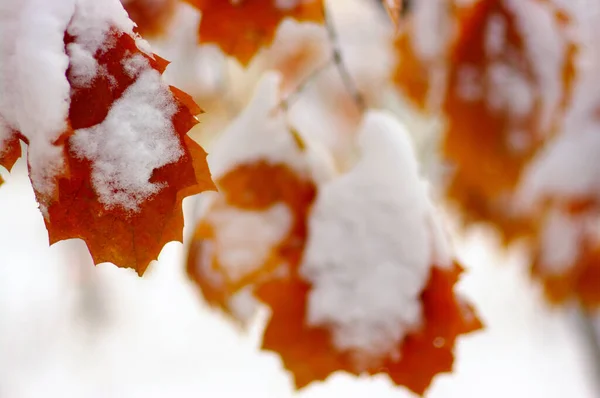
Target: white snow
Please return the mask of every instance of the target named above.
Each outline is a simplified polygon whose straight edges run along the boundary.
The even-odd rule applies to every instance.
[[[539,95],[542,99],[539,127],[542,132],[548,132],[555,117],[562,95],[562,76],[563,66],[567,53],[566,49],[565,31],[561,29],[553,9],[543,2],[528,0],[503,0],[507,7],[516,17],[517,28],[523,37],[525,50],[541,91]],[[519,92],[513,93],[513,97],[517,96]]]
[[[70,23],[68,29],[69,34],[76,37],[76,42],[93,56],[97,51],[102,49],[104,43],[107,35],[112,28],[128,34],[132,34],[134,24],[129,18],[125,10],[119,0],[107,0],[103,1],[87,0],[76,0],[76,6],[72,21]]]
[[[566,201],[573,199],[579,199],[600,198],[600,163],[598,157],[600,150],[600,136],[598,132],[599,124],[591,124],[587,129],[576,131],[565,131],[547,144],[526,169],[519,185],[517,197],[522,210],[528,210],[550,198]]]
[[[262,160],[272,164],[285,164],[301,175],[308,173],[306,162],[286,122],[285,114],[278,106],[281,100],[279,89],[281,77],[277,72],[266,72],[258,83],[252,100],[236,119],[219,135],[218,139],[210,149],[208,157],[208,163],[213,177],[216,181],[239,165]]]
[[[563,211],[554,208],[546,217],[544,221],[540,242],[540,246],[541,250],[539,262],[543,272],[548,274],[561,276],[570,269],[577,260],[580,254],[581,246],[583,242],[581,238],[583,234],[580,223],[575,216],[567,214]]]
[[[69,106],[69,92],[70,88],[65,75],[69,60],[64,51],[63,36],[74,10],[75,4],[74,0],[56,1],[34,0],[12,1],[0,1],[0,114],[8,126],[21,132],[29,141],[30,145],[28,151],[31,167],[31,180],[37,191],[44,195],[51,195],[54,188],[53,177],[63,168],[62,149],[53,143],[67,130],[66,117]]]
[[[0,1],[0,115],[8,127],[20,131],[29,142],[28,155],[32,184],[41,197],[41,208],[44,213],[44,203],[54,195],[56,177],[64,170],[64,147],[55,144],[58,138],[66,132],[71,89],[66,76],[67,67],[75,84],[86,86],[97,76],[105,72],[93,57],[106,42],[106,35],[112,28],[127,34],[132,34],[133,23],[129,18],[118,0],[97,1],[87,0],[48,1],[42,0],[10,1]],[[120,204],[129,209],[135,209],[139,201],[156,192],[158,186],[147,182],[151,171],[148,167],[167,164],[176,160],[182,153],[175,139],[164,135],[172,129],[167,120],[174,112],[174,105],[166,100],[165,86],[160,86],[160,78],[156,72],[147,72],[153,74],[140,79],[109,112],[110,117],[99,126],[80,131],[73,141],[85,157],[99,158],[99,163],[94,165],[94,182],[103,201],[109,205]],[[101,137],[89,137],[90,133],[103,131],[114,138],[105,143]],[[69,44],[65,50],[64,40],[65,32],[75,37],[75,42]],[[138,100],[145,101],[136,107],[130,102]],[[115,170],[122,166],[135,167],[128,170]],[[125,134],[137,131],[137,135],[125,138]],[[87,142],[96,146],[82,149]],[[153,122],[159,123],[144,134]],[[119,136],[124,137],[119,143],[113,140]],[[114,153],[99,153],[111,148]],[[130,124],[126,127],[118,124],[123,121]],[[158,92],[146,92],[150,87]],[[157,116],[161,107],[165,113]],[[3,128],[3,139],[7,129]],[[144,47],[138,37],[137,42]],[[147,88],[140,87],[149,84]]]
[[[287,235],[293,223],[293,217],[287,205],[283,203],[278,203],[262,211],[240,209],[230,205],[209,206],[209,210],[204,221],[212,225],[216,234],[214,242],[215,250],[218,254],[217,258],[225,274],[230,281],[237,281],[261,268],[268,258],[272,251]],[[203,261],[204,265],[208,265],[212,263]]]
[[[99,66],[97,61],[94,57],[93,54],[86,50],[81,44],[74,42],[68,44],[66,48],[70,63],[70,74],[69,76],[75,85],[82,87],[87,87],[99,73]]]
[[[368,365],[370,361],[381,359],[393,350],[408,332],[418,327],[421,321],[420,294],[429,276],[430,266],[435,258],[432,247],[440,233],[432,231],[428,219],[431,215],[425,183],[419,177],[416,159],[406,131],[395,119],[386,113],[370,111],[366,115],[359,133],[360,157],[358,163],[347,173],[320,187],[309,221],[309,236],[300,272],[313,286],[309,298],[308,323],[313,326],[325,326],[332,330],[335,344],[341,350],[364,353],[365,357],[356,358],[360,366]]]
[[[146,58],[141,54],[136,54],[132,56],[124,59],[123,58],[122,65],[124,70],[128,76],[132,78],[137,76],[145,69],[149,69],[149,64]]]
[[[109,208],[120,207],[134,212],[139,210],[139,204],[163,188],[163,184],[150,182],[153,170],[177,161],[184,154],[170,118],[177,110],[171,93],[162,81],[159,73],[153,69],[147,69],[140,73],[137,79],[112,106],[108,114],[103,122],[89,128],[77,130],[70,139],[75,155],[92,160],[92,182],[101,202]]]

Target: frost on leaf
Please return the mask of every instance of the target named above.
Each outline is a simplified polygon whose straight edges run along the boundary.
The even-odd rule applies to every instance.
[[[147,51],[147,43],[131,32],[133,25],[118,1],[99,2],[79,0],[67,7],[68,2],[48,4],[46,12],[65,24],[49,24],[44,40],[59,40],[45,45],[41,54],[24,52],[9,56],[0,66],[17,75],[15,79],[3,81],[10,99],[27,103],[32,115],[26,115],[4,103],[0,111],[8,126],[28,144],[28,159],[31,181],[47,227],[51,244],[69,238],[81,238],[86,242],[95,263],[111,262],[119,266],[133,268],[141,275],[167,242],[182,239],[183,219],[181,205],[183,198],[213,187],[205,160],[206,153],[185,134],[197,122],[193,114],[201,111],[186,94],[162,82],[161,77],[167,62]],[[42,62],[45,67],[39,70],[24,62],[33,60]],[[25,13],[15,23],[28,23],[29,14]],[[39,74],[32,82],[22,79],[34,72]],[[37,86],[35,79],[46,80],[51,84]]]
[[[386,372],[397,383],[422,394],[437,373],[450,370],[453,362],[452,350],[457,336],[481,327],[472,310],[453,294],[453,287],[461,269],[452,263],[426,191],[426,184],[419,178],[416,161],[406,133],[390,116],[369,112],[359,135],[360,160],[347,173],[318,180],[307,155],[309,149],[297,146],[285,124],[273,107],[278,101],[267,93],[263,84],[246,112],[223,133],[209,157],[209,163],[215,172],[221,195],[208,199],[189,253],[188,271],[208,300],[244,323],[259,301],[271,308],[271,316],[264,335],[263,348],[277,352],[299,388],[341,370],[354,374]],[[237,154],[223,151],[240,143],[258,143],[252,147],[239,145]]]
[[[185,0],[203,12],[199,30],[199,41],[204,44],[213,43],[217,45],[227,54],[236,58],[242,65],[247,65],[256,53],[262,48],[271,44],[279,25],[285,18],[290,17],[300,21],[307,21],[319,23],[323,22],[322,0],[294,0],[290,1],[274,0]]]

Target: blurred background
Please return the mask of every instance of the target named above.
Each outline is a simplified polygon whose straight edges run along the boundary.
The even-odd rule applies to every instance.
[[[0,190],[0,398],[200,397],[305,398],[358,397],[397,398],[414,396],[406,389],[395,386],[384,376],[356,378],[340,373],[295,393],[288,374],[275,354],[258,350],[266,314],[259,314],[247,330],[242,330],[205,304],[185,272],[185,244],[169,243],[141,279],[133,272],[105,264],[94,267],[83,242],[74,240],[48,246],[47,233],[28,178],[25,159],[20,159],[11,174],[0,170],[6,182]],[[531,279],[526,251],[516,243],[506,250],[493,228],[478,226],[463,230],[451,209],[445,214],[459,262],[467,268],[457,288],[476,308],[486,328],[458,339],[454,372],[437,376],[426,396],[434,398],[522,397],[527,398],[600,398],[600,363],[596,315],[582,312],[576,304],[559,307],[549,305],[539,285]],[[246,69],[224,57],[214,46],[198,47],[194,33],[200,16],[188,6],[177,5],[167,36],[150,40],[156,52],[173,62],[165,74],[166,80],[192,94],[206,112],[191,135],[207,147],[247,102],[257,78],[265,69],[281,69],[292,89],[328,56],[329,48],[323,45],[324,32],[309,28],[305,31],[287,21],[271,49]],[[440,176],[434,146],[439,122],[416,115],[407,103],[386,89],[394,61],[390,54],[394,30],[377,1],[351,0],[330,2],[347,68],[369,103],[384,105],[395,112],[413,133],[425,176],[434,182]],[[343,166],[344,131],[355,127],[351,99],[340,102],[346,91],[337,71],[330,68],[312,79],[315,83],[304,88],[288,115],[293,125],[320,138]],[[199,197],[185,199],[186,237],[193,231]],[[300,63],[285,43],[295,39],[309,66],[297,69]],[[332,109],[345,107],[341,116]]]

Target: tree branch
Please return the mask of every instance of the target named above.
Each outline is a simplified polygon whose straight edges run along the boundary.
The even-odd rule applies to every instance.
[[[336,67],[346,89],[353,99],[358,109],[363,112],[367,109],[366,102],[363,96],[358,89],[352,77],[343,61],[342,54],[339,46],[338,35],[333,22],[327,10],[326,0],[323,0],[322,7],[322,11],[324,19],[324,23],[332,49],[332,60]]]
[[[333,62],[333,58],[330,58],[320,66],[316,68],[305,78],[297,85],[295,89],[282,100],[279,105],[282,109],[287,110],[293,105],[293,102],[304,89],[320,74],[330,66],[331,66]]]

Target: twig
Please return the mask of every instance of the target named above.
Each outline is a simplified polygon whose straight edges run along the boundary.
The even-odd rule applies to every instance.
[[[363,96],[358,90],[354,81],[343,61],[338,39],[338,35],[333,22],[327,10],[326,4],[326,0],[323,0],[322,7],[322,11],[324,19],[324,24],[326,28],[330,43],[332,47],[332,54],[333,62],[335,65],[346,89],[353,99],[357,107],[362,113],[367,109],[366,102]]]
[[[324,63],[320,66],[316,68],[305,78],[297,85],[295,89],[282,100],[279,105],[282,109],[287,110],[293,105],[293,102],[298,96],[309,84],[315,80],[315,78],[330,66],[331,66],[333,62],[333,57]]]

